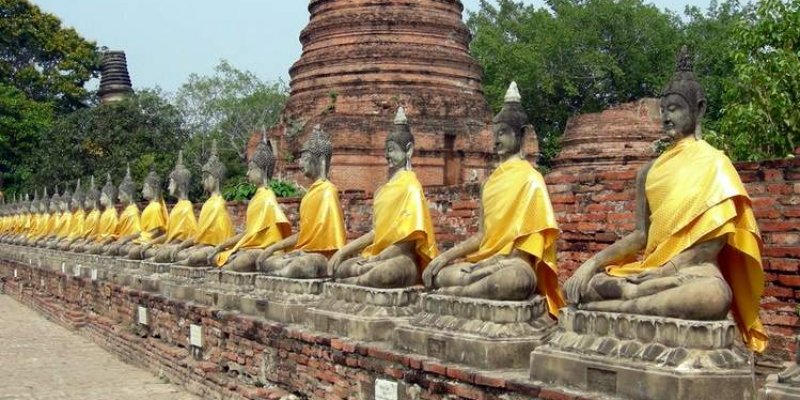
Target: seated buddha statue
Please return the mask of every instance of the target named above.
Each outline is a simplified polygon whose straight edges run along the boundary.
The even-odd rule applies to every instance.
[[[71,217],[69,224],[69,230],[67,235],[58,243],[57,248],[64,251],[68,251],[74,242],[78,240],[83,233],[86,214],[84,207],[84,194],[81,188],[81,182],[79,178],[76,185],[75,191],[70,199]]]
[[[747,347],[755,351],[764,351],[768,338],[759,318],[759,305],[764,282],[760,251],[761,240],[748,195],[736,170],[728,158],[701,138],[701,123],[706,107],[705,94],[693,71],[690,56],[684,47],[680,53],[675,74],[662,92],[660,104],[664,132],[673,142],[658,158],[641,169],[636,179],[636,227],[634,231],[587,260],[564,285],[569,304],[583,310],[602,311],[695,320],[724,320],[731,310]],[[643,254],[641,261],[634,261],[641,250]]]
[[[225,174],[225,167],[218,156],[216,139],[212,144],[211,155],[202,168],[204,190],[211,196],[203,203],[194,235],[179,244],[163,250],[169,252],[170,260],[181,265],[197,267],[207,265],[210,257],[217,247],[232,237],[235,233],[231,217],[227,209],[226,203],[220,192],[220,186]]]
[[[333,276],[339,282],[383,289],[404,288],[420,283],[422,271],[438,253],[428,206],[422,187],[411,167],[411,160],[414,148],[414,138],[405,115],[404,108],[400,107],[395,118],[394,125],[385,142],[385,154],[389,169],[389,180],[377,190],[373,204],[373,230],[344,246],[331,257],[328,264],[328,275]]]
[[[332,145],[329,137],[317,125],[312,134],[302,147],[299,162],[300,167],[306,177],[315,180],[301,200],[299,208],[299,227],[298,232],[267,247],[258,258],[258,269],[267,275],[297,279],[312,279],[326,276],[329,257],[344,246],[346,239],[344,222],[337,187],[328,180],[332,153]],[[275,254],[280,251],[288,251],[284,254]]]
[[[84,201],[84,208],[89,210],[85,218],[83,225],[83,230],[78,239],[72,246],[71,250],[75,252],[84,252],[88,251],[89,246],[93,243],[99,233],[101,210],[101,206],[100,202],[101,192],[96,186],[94,176],[91,176],[90,182],[90,186]]]
[[[58,188],[56,185],[54,194],[50,198],[48,202],[48,207],[49,221],[46,227],[41,234],[36,244],[37,247],[46,247],[51,240],[56,234],[58,230],[62,228],[63,222],[63,214],[60,205],[60,196],[58,192]]]
[[[113,183],[110,173],[108,173],[106,182],[104,186],[101,190],[100,203],[103,208],[103,211],[100,217],[98,225],[98,232],[92,244],[88,245],[87,253],[95,254],[101,254],[107,245],[116,239],[117,226],[119,222],[119,215],[115,206],[115,201],[117,197],[117,191],[116,187]]]
[[[120,214],[113,240],[106,245],[102,252],[104,255],[115,256],[127,255],[130,250],[129,246],[132,241],[140,237],[141,231],[141,227],[140,212],[138,206],[135,202],[135,195],[136,189],[131,175],[130,166],[128,165],[125,176],[120,184],[118,188],[118,199],[122,204],[124,208],[122,213]]]
[[[169,218],[167,208],[162,196],[162,180],[152,167],[143,184],[142,195],[149,203],[142,212],[140,222],[141,226],[141,230],[138,237],[133,240],[127,247],[127,254],[129,259],[140,260],[154,256],[154,252],[151,248],[156,242],[161,243],[166,236]],[[123,248],[120,252],[124,252]]]
[[[191,177],[191,173],[183,163],[183,154],[180,150],[176,165],[169,175],[168,192],[178,200],[169,213],[165,234],[153,240],[144,247],[144,255],[146,259],[161,263],[168,263],[173,261],[172,252],[164,249],[176,246],[194,235],[197,228],[197,223],[194,212],[193,204],[188,199],[188,194]]]
[[[73,217],[70,207],[70,201],[72,197],[70,192],[67,188],[59,197],[57,202],[61,217],[56,226],[53,233],[45,246],[51,249],[56,249],[59,242],[67,238],[71,229],[71,225]]]
[[[556,243],[559,233],[546,185],[542,176],[522,154],[525,135],[531,135],[533,128],[522,106],[516,83],[512,83],[505,97],[505,105],[492,121],[496,155],[500,162],[481,188],[481,221],[478,234],[448,250],[432,261],[423,276],[426,287],[442,294],[495,300],[516,301],[527,300],[536,293],[546,297],[551,315],[556,315],[564,303],[557,280]]]
[[[249,201],[246,214],[245,228],[243,232],[228,239],[216,247],[209,257],[208,264],[215,265],[226,270],[242,272],[255,272],[256,262],[262,249],[279,241],[291,233],[291,227],[286,217],[280,207],[274,193],[269,186],[269,182],[272,178],[275,162],[275,156],[265,134],[249,160],[247,176],[250,182],[258,188],[253,198]]]
[[[34,190],[34,196],[28,207],[30,216],[25,235],[25,237],[20,244],[30,246],[35,242],[37,235],[41,228],[42,222],[42,213],[40,207],[41,199],[40,201],[38,190]]]
[[[54,226],[54,216],[50,211],[50,199],[48,195],[47,188],[44,188],[43,195],[38,204],[38,222],[29,240],[29,246],[39,246],[40,242]]]

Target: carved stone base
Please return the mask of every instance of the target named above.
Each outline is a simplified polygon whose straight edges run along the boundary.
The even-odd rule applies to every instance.
[[[137,285],[134,286],[144,291],[155,293],[161,292],[161,283],[164,276],[170,273],[171,264],[157,263],[146,261],[142,261],[139,270],[139,274],[136,280]]]
[[[358,340],[379,341],[390,341],[393,332],[399,325],[407,323],[410,318],[419,311],[419,296],[422,291],[422,287],[416,287],[400,289],[378,289],[338,283],[325,283],[323,291],[323,300],[315,307],[311,308],[307,311],[308,319],[314,329],[336,335],[343,336]]]
[[[800,385],[792,385],[778,382],[776,375],[770,375],[767,379],[766,383],[759,393],[759,400],[800,400]]]
[[[194,301],[195,289],[203,283],[206,273],[213,270],[209,267],[201,268],[173,265],[170,265],[170,273],[161,277],[161,282],[160,286],[162,294],[171,299],[189,301]]]
[[[245,295],[253,291],[255,287],[255,279],[258,273],[245,273],[225,271],[217,269],[213,269],[206,272],[201,286],[194,290],[194,300],[200,304],[211,306],[215,306],[227,310],[240,310],[240,299]]]
[[[547,345],[536,348],[531,355],[531,378],[549,384],[554,384],[626,399],[750,399],[754,397],[754,377],[748,353],[733,345],[739,336],[733,323],[729,321],[695,321],[612,313],[582,311],[563,309],[559,319],[558,328]]]
[[[396,348],[482,369],[503,369],[526,368],[529,364],[529,353],[543,343],[556,327],[555,320],[548,315],[545,298],[538,296],[529,301],[517,302],[467,298],[433,294],[421,294],[421,312],[412,317],[408,324],[397,328],[393,340]]]
[[[260,275],[255,279],[255,291],[241,298],[241,311],[247,314],[261,316],[271,320],[286,323],[301,323],[306,320],[306,309],[315,306],[320,302],[324,284],[330,280],[326,279],[293,279]]]

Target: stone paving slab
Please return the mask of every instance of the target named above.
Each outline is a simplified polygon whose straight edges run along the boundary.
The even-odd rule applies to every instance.
[[[90,341],[50,321],[5,295],[0,295],[0,400],[25,400],[29,399],[44,400],[56,399],[65,400],[79,399],[84,400],[194,400],[199,398],[188,393],[178,386],[164,382],[145,370],[126,364]]]

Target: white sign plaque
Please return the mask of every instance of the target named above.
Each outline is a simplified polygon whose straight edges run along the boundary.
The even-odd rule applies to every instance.
[[[18,277],[18,273],[17,269],[14,269],[14,278],[17,278]]]
[[[43,287],[45,286],[45,283],[43,278],[40,278],[40,286]]]
[[[66,271],[65,262],[62,262],[61,267],[61,271],[62,273],[66,273]]]
[[[81,267],[80,265],[76,265],[73,269],[73,274],[75,277],[79,277],[81,274]]]
[[[148,317],[147,308],[140,306],[139,305],[137,314],[138,318],[138,323],[142,325],[148,325]]]
[[[96,281],[98,278],[98,270],[96,269],[92,269],[91,272],[91,279],[92,281]]]
[[[190,327],[190,345],[197,347],[202,347],[202,326],[191,324]]]
[[[375,392],[374,396],[375,400],[398,400],[398,386],[397,382],[390,381],[381,379],[376,379],[375,384]]]
[[[29,265],[32,265],[32,259],[29,258]]]

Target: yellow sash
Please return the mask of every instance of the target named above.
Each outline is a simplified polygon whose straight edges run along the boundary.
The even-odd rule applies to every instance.
[[[477,252],[466,257],[467,261],[475,263],[497,255],[509,255],[515,248],[530,256],[533,269],[537,276],[538,291],[546,297],[550,313],[554,316],[558,316],[558,311],[565,303],[558,281],[558,275],[556,247],[559,231],[545,182],[540,173],[533,168],[529,162],[519,159],[511,159],[498,166],[485,183],[482,190],[483,230],[483,239]]]
[[[310,252],[317,252],[332,253],[343,247],[346,241],[346,236],[343,215],[336,186],[327,180],[318,180],[312,185],[304,196],[299,207],[299,224],[298,239],[294,249]]]
[[[30,239],[34,238],[37,235],[41,225],[41,220],[42,216],[38,213],[32,215],[30,219],[30,223],[27,230],[27,237]]]
[[[725,236],[728,241],[718,257],[718,264],[733,293],[732,311],[746,344],[754,351],[761,352],[766,348],[768,337],[761,323],[758,312],[764,285],[764,275],[761,263],[761,237],[752,211],[750,199],[734,167],[725,155],[704,141],[690,137],[680,141],[657,159],[649,171],[646,182],[646,196],[651,209],[650,224],[647,247],[642,261],[607,268],[608,273],[615,276],[628,276],[652,268],[660,267],[695,244]]]
[[[87,215],[84,224],[83,236],[87,239],[93,240],[99,233],[99,224],[101,212],[97,209],[92,209]]]
[[[86,214],[85,210],[81,209],[73,213],[70,225],[69,239],[75,239],[82,235],[84,231],[84,226],[85,222]]]
[[[197,221],[195,217],[192,203],[187,200],[180,200],[174,206],[169,215],[169,222],[167,226],[167,242],[182,241],[189,239],[197,232]]]
[[[213,246],[218,246],[235,234],[231,218],[228,212],[225,201],[220,194],[214,194],[203,205],[198,222],[198,227],[195,241],[199,244],[203,244]]]
[[[56,235],[59,238],[65,238],[69,235],[71,228],[71,224],[73,219],[73,215],[71,211],[62,214],[62,222],[60,226],[57,230]]]
[[[234,247],[219,253],[216,260],[217,266],[223,266],[234,253],[240,249],[262,249],[279,241],[291,233],[291,225],[281,209],[272,190],[264,187],[260,187],[248,205],[246,216],[246,225],[244,234]]]
[[[374,242],[362,252],[362,257],[369,257],[376,256],[389,247],[397,243],[411,241],[415,243],[415,252],[417,256],[418,278],[421,282],[421,273],[428,264],[438,253],[433,227],[427,202],[421,185],[412,171],[400,171],[388,182],[381,187],[376,194],[373,207],[373,227],[375,234]]]
[[[165,232],[168,232],[168,219],[167,208],[162,199],[158,201],[151,201],[145,208],[141,217],[141,230],[140,237],[134,241],[137,244],[147,244],[153,240],[152,231],[159,229]],[[190,209],[191,207],[191,203],[189,203]]]
[[[134,235],[141,233],[141,228],[140,215],[138,207],[136,204],[129,204],[123,211],[119,218],[115,234],[116,239]]]
[[[116,238],[117,225],[119,221],[118,214],[116,208],[112,206],[105,209],[101,215],[98,225],[98,232],[96,237],[96,241],[102,241],[111,238]]]

